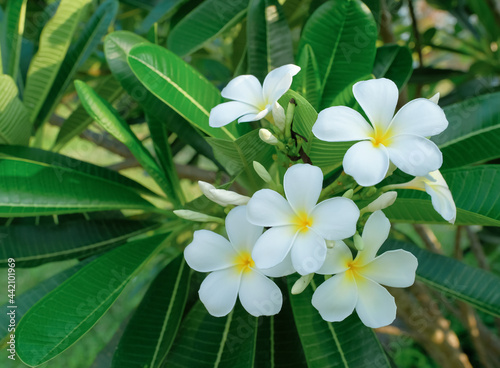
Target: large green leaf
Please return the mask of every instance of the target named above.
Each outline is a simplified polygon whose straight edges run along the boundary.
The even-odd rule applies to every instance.
[[[442,133],[431,138],[440,148],[443,153],[443,169],[457,167],[494,159],[500,157],[500,116],[500,92],[488,94],[469,99],[459,103],[448,106],[444,108],[450,126]]]
[[[177,11],[179,7],[183,5],[187,0],[165,0],[159,2],[149,13],[144,19],[138,28],[137,33],[141,34],[145,34],[152,28],[154,24],[158,22],[162,22],[167,20]]]
[[[20,217],[42,215],[126,209],[149,210],[155,211],[155,207],[143,198],[134,190],[122,184],[118,184],[97,176],[91,176],[71,168],[36,162],[25,161],[19,158],[10,157],[0,159],[0,175],[2,179],[2,190],[0,194],[0,217]]]
[[[144,86],[137,78],[129,67],[127,60],[128,54],[132,47],[140,43],[148,42],[146,40],[130,32],[124,31],[120,31],[112,33],[106,37],[104,44],[106,59],[113,74],[118,80],[122,86],[144,109],[148,116],[155,118],[154,122],[162,122],[167,130],[177,134],[180,140],[190,145],[198,152],[210,159],[215,160],[211,147],[208,144],[197,129],[167,105],[160,100],[148,90]],[[160,127],[150,127],[150,130],[160,129]]]
[[[481,310],[496,316],[500,316],[500,278],[497,276],[483,270],[469,266],[452,258],[430,252],[408,243],[390,239],[382,246],[382,251],[400,249],[408,250],[418,258],[417,279],[427,284],[449,296],[463,300]]]
[[[293,78],[293,81],[291,89],[301,94],[316,110],[319,109],[320,99],[320,90],[321,82],[319,74],[318,65],[314,52],[310,45],[306,44],[302,53],[301,54],[298,64],[301,68],[301,72]]]
[[[220,93],[209,81],[176,55],[160,46],[149,44],[140,44],[135,46],[130,50],[128,58],[129,65],[137,77],[150,92],[172,108],[192,124],[212,137],[230,139],[234,140],[238,135],[235,123],[221,128],[213,128],[209,126],[208,120],[211,108],[222,102]]]
[[[235,0],[231,1],[219,0],[206,0],[201,3],[179,22],[175,26],[169,34],[167,42],[168,49],[180,56],[184,56],[193,52],[200,48],[204,43],[218,35],[225,30],[233,26],[242,19],[247,10],[248,0]]]
[[[361,77],[371,73],[376,52],[375,45],[377,37],[377,27],[371,14],[364,11],[358,0],[331,0],[320,6],[307,21],[302,34],[299,47],[299,56],[306,50],[305,46],[309,44],[312,48],[317,60],[320,77],[322,81],[321,90],[322,100],[320,108],[329,107],[335,96],[339,93],[348,85]]]
[[[298,295],[290,295],[294,317],[307,361],[307,366],[311,368],[334,367],[351,368],[358,367],[363,368],[372,366],[383,367],[391,367],[389,362],[373,330],[363,325],[355,313],[343,321],[333,323],[324,321],[318,312],[311,304],[312,294],[324,278],[317,274],[308,288]],[[289,285],[290,289],[298,278],[297,275],[288,276]]]
[[[128,147],[136,159],[159,185],[172,202],[178,206],[181,202],[171,184],[159,168],[157,163],[132,131],[127,123],[121,118],[113,107],[90,87],[83,82],[79,81],[75,81],[75,86],[82,104],[92,118],[117,139]]]
[[[197,302],[182,323],[176,339],[165,361],[165,366],[183,368],[187,367],[208,368],[225,368],[223,367],[234,368],[254,367],[255,351],[255,344],[257,329],[257,318],[251,316],[238,304],[232,312],[226,317],[219,318],[210,316],[201,302]]]
[[[18,97],[18,90],[14,81],[10,75],[2,75],[0,78],[0,144],[20,144],[27,145],[31,131],[31,125],[29,119],[28,113]]]
[[[36,225],[16,224],[0,227],[0,236],[2,240],[2,246],[0,250],[0,267],[6,267],[8,258],[15,258],[17,267],[33,267],[44,263],[68,259],[88,257],[93,254],[107,250],[120,244],[129,238],[146,232],[158,227],[159,223],[132,220],[128,219],[98,220],[85,220],[82,215],[81,221],[67,221],[56,224],[40,224]]]
[[[117,0],[105,0],[97,9],[87,23],[78,40],[71,45],[62,63],[51,89],[44,102],[37,119],[39,124],[44,123],[46,119],[50,116],[73,79],[76,72],[98,45],[106,34],[118,11],[118,4]]]
[[[61,0],[55,15],[48,21],[41,34],[38,51],[31,62],[28,72],[24,94],[24,103],[29,111],[31,122],[34,122],[56,78],[57,74],[64,59],[79,21],[83,9],[91,0]]]
[[[5,74],[12,76],[13,80],[17,80],[19,68],[19,63],[21,52],[21,48],[24,31],[24,27],[26,14],[26,8],[27,0],[12,0],[7,2],[5,27],[4,31],[6,40],[6,50],[8,57],[8,64],[5,68]]]
[[[68,348],[93,327],[98,320],[103,316],[133,277],[158,253],[165,239],[165,235],[161,235],[131,242],[105,254],[83,268],[32,307],[21,320],[16,330],[17,344],[17,354],[24,363],[33,366],[41,364],[53,358]]]
[[[142,367],[159,368],[163,362],[172,344],[181,321],[189,288],[190,271],[181,254],[174,260],[155,278],[139,306],[129,322],[122,338],[114,355],[112,367],[120,368],[135,367]]]
[[[456,225],[472,225],[476,224],[494,226],[500,226],[500,165],[486,165],[470,168],[466,168],[447,170],[442,173],[451,190],[457,209]],[[428,194],[414,190],[398,190],[398,199],[394,204],[384,210],[391,221],[400,222],[425,223],[447,223],[433,208]]]
[[[280,3],[276,0],[250,0],[248,5],[247,28],[247,42],[248,72],[263,81],[269,71],[283,65],[292,63],[294,62],[291,32]]]
[[[384,45],[377,48],[375,60],[373,68],[373,73],[376,78],[387,78],[395,82],[399,90],[408,82],[413,70],[413,60],[410,51],[406,46],[392,45]]]

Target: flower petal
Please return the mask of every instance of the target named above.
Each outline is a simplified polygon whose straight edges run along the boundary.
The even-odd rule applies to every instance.
[[[237,252],[242,251],[251,252],[256,242],[264,230],[262,226],[256,226],[247,221],[246,206],[238,206],[230,211],[226,218],[225,224],[227,234],[232,245]]]
[[[390,159],[399,169],[408,174],[416,176],[425,176],[430,172],[439,169],[442,164],[442,154],[438,147],[431,141],[423,137],[409,134],[402,134],[392,138],[392,142],[387,148]]]
[[[266,106],[267,107],[260,111],[256,110],[257,111],[256,113],[252,113],[245,115],[238,119],[238,123],[256,121],[260,120],[264,118],[268,115],[270,111],[270,107]]]
[[[277,265],[283,261],[289,252],[294,241],[296,231],[294,226],[277,226],[279,227],[274,227],[266,231],[256,242],[252,253],[252,257],[258,269],[268,269]]]
[[[207,309],[210,314],[216,317],[226,316],[234,307],[240,286],[241,273],[237,272],[236,268],[233,267],[228,269],[212,272],[205,278],[200,287],[199,292],[200,299]]]
[[[391,324],[394,320],[396,316],[396,305],[393,297],[386,289],[375,282],[359,275],[356,275],[356,283],[358,290],[358,299],[356,305],[356,311],[359,317],[364,324],[369,327],[374,328],[382,327]]]
[[[349,199],[340,197],[336,197],[324,201],[318,204],[311,213],[312,223],[312,229],[328,240],[339,240],[347,238],[353,235],[356,231],[356,224],[360,214],[360,211],[353,201]]]
[[[322,190],[323,176],[321,169],[315,166],[307,164],[298,164],[289,168],[284,175],[284,190],[288,201],[293,209],[297,214],[302,213],[309,214],[316,204]]]
[[[303,232],[298,233],[295,239],[291,250],[292,260],[292,264],[297,272],[302,275],[306,275],[317,271],[323,264],[325,260],[327,250],[325,240],[313,231],[308,230]]]
[[[349,268],[349,264],[353,259],[351,251],[343,241],[337,240],[333,248],[328,248],[325,261],[321,267],[315,272],[319,274],[330,275],[343,272]]]
[[[332,277],[320,285],[313,294],[312,301],[312,305],[317,309],[324,320],[332,322],[342,321],[352,313],[357,302],[358,294],[356,284],[352,272],[345,272]]]
[[[363,230],[362,237],[364,245],[364,249],[358,252],[358,254],[355,260],[357,266],[362,266],[374,260],[378,251],[389,235],[390,227],[390,222],[382,211],[379,210],[373,213],[368,219]]]
[[[390,126],[391,135],[412,134],[427,137],[439,134],[447,128],[448,124],[444,111],[435,103],[425,98],[419,98],[409,102],[398,111],[394,117]]]
[[[361,114],[350,108],[343,106],[336,106],[323,109],[318,115],[318,117],[312,129],[312,131],[317,138],[329,142],[339,142],[354,141],[368,139],[373,133],[373,129]]]
[[[300,71],[300,67],[292,64],[287,64],[275,69],[268,74],[265,79],[263,85],[263,93],[264,99],[268,104],[272,104],[280,98],[290,87],[292,83],[292,77]]]
[[[243,272],[239,293],[239,296],[241,303],[247,312],[255,317],[275,315],[281,310],[283,299],[281,291],[275,283],[259,272],[255,271]]]
[[[252,75],[240,75],[229,82],[225,88],[221,91],[221,95],[225,98],[246,103],[252,105],[256,107],[263,104],[262,85],[256,77]]]
[[[424,183],[425,187],[425,191],[431,196],[431,201],[434,208],[445,220],[453,224],[456,219],[456,206],[452,196],[451,192],[447,186],[435,185],[431,185],[427,183]]]
[[[394,250],[392,251],[388,251],[377,257],[371,262],[360,268],[358,272],[363,276],[372,280],[380,284],[392,287],[409,287],[415,282],[415,274],[418,264],[417,258],[409,252],[402,250]]]
[[[255,193],[247,204],[247,217],[250,222],[256,225],[269,227],[270,226],[278,226],[291,224],[294,216],[294,213],[289,203],[281,195],[274,191],[269,189],[262,189]]]
[[[227,239],[226,239],[220,235],[208,230],[199,230],[194,232],[193,241],[184,249],[184,256],[189,266],[193,269],[199,272],[209,272],[224,269],[234,265],[237,254]]]
[[[346,173],[354,178],[359,185],[366,186],[376,185],[383,180],[389,167],[389,156],[386,149],[382,144],[375,148],[371,141],[363,141],[355,144],[349,148],[344,157],[343,162],[343,166]]]
[[[226,125],[243,116],[247,116],[249,114],[258,114],[259,110],[255,107],[251,105],[242,102],[236,101],[232,101],[223,103],[216,106],[211,110],[209,118],[209,125],[212,127],[221,127]]]
[[[353,93],[355,98],[365,112],[373,126],[383,130],[387,129],[392,120],[398,99],[398,89],[394,82],[385,78],[377,79],[358,82],[353,85]]]
[[[280,263],[273,267],[265,269],[259,269],[259,271],[263,273],[265,275],[271,277],[280,277],[289,275],[296,272],[293,266],[291,258],[291,252],[288,252],[286,256],[283,261],[280,262]]]

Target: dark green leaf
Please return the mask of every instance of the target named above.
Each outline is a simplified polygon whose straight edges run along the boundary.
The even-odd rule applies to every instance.
[[[413,60],[410,51],[406,46],[392,45],[384,45],[377,48],[376,56],[373,68],[373,73],[376,78],[387,78],[395,82],[399,90],[408,82],[413,70]]]
[[[319,109],[320,99],[320,94],[321,82],[319,74],[318,65],[314,52],[310,45],[306,44],[302,53],[301,54],[298,64],[301,68],[301,72],[294,77],[291,89],[301,94],[315,109]]]
[[[14,81],[10,75],[2,75],[0,78],[0,143],[5,144],[20,144],[27,145],[31,132],[31,124],[29,120],[29,115],[26,109],[18,97],[18,90]]]
[[[154,24],[158,22],[167,20],[177,11],[180,6],[184,4],[188,0],[163,0],[158,3],[149,13],[144,19],[139,27],[138,26],[137,32],[140,34],[144,34],[148,32]]]
[[[26,13],[26,8],[27,0],[12,0],[7,2],[5,27],[6,49],[8,57],[8,65],[5,66],[5,73],[11,76],[13,80],[17,80],[19,68],[19,63],[21,52],[22,38],[23,38]]]

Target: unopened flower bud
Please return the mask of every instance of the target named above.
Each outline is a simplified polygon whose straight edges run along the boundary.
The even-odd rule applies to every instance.
[[[296,295],[302,293],[309,284],[311,281],[314,275],[314,273],[310,273],[299,278],[294,284],[291,290],[291,294]]]
[[[272,113],[275,126],[282,132],[284,132],[285,128],[285,119],[286,119],[284,110],[282,106],[277,102],[275,102],[272,109]]]
[[[271,183],[273,181],[269,173],[265,168],[263,165],[256,161],[253,161],[253,165],[254,169],[259,176],[263,181],[267,183]]]
[[[334,248],[335,244],[335,241],[333,240],[325,240],[327,248]]]
[[[366,207],[366,211],[369,212],[375,212],[375,211],[384,209],[392,205],[395,201],[397,197],[397,192],[393,191],[388,191],[390,192],[383,193],[382,195],[372,202]]]
[[[262,141],[271,145],[277,145],[279,141],[278,140],[268,129],[262,128],[259,131],[259,136]]]
[[[188,220],[198,222],[215,222],[219,223],[224,224],[224,220],[220,218],[193,211],[189,210],[173,210],[174,214],[179,217]]]
[[[362,237],[358,234],[360,233],[356,233],[353,238],[355,247],[358,251],[362,251],[364,248],[364,243]]]
[[[438,104],[440,96],[440,93],[439,92],[437,93],[430,98],[428,99],[431,101],[435,103],[436,104]]]
[[[244,196],[239,194],[235,192],[222,189],[217,189],[212,185],[206,182],[202,181],[198,181],[199,186],[204,195],[209,199],[214,202],[224,207],[230,205],[243,205],[247,204],[251,197]]]
[[[348,190],[342,195],[342,197],[350,199],[352,199],[353,195],[353,191],[354,192],[352,188]]]

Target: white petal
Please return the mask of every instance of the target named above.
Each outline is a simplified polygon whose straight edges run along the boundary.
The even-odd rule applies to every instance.
[[[320,285],[313,294],[312,301],[312,305],[317,309],[324,320],[332,322],[342,321],[352,313],[357,302],[358,294],[356,284],[353,277],[352,272],[345,272],[332,277]]]
[[[315,166],[307,164],[298,164],[289,168],[284,175],[284,190],[287,199],[294,211],[298,214],[302,213],[309,214],[316,204],[322,190],[323,176],[321,169]]]
[[[336,106],[323,109],[318,115],[318,117],[312,129],[312,131],[316,137],[322,140],[330,142],[337,142],[354,141],[367,139],[373,135],[373,129],[363,117],[360,113],[350,108],[343,106]]]
[[[247,204],[247,217],[250,222],[256,225],[269,227],[270,226],[274,226],[287,225],[291,224],[295,215],[289,203],[281,195],[274,191],[267,189],[262,189],[255,193]]]
[[[363,230],[362,237],[364,247],[362,251],[358,252],[355,262],[359,266],[365,265],[375,259],[376,254],[389,235],[390,227],[390,222],[381,210],[380,210],[373,213],[368,219]]]
[[[381,79],[377,79],[358,82],[353,85],[353,93],[357,101],[370,120],[373,126],[385,130],[389,125],[393,117],[399,95],[397,87],[394,82],[388,79],[382,78]]]
[[[425,98],[419,98],[409,102],[400,109],[394,117],[390,127],[391,135],[412,134],[426,137],[435,135],[440,133],[446,129],[448,125],[448,122],[443,110],[435,103]]]
[[[265,275],[271,277],[280,277],[289,275],[296,272],[293,266],[291,258],[291,252],[289,252],[286,256],[283,261],[282,261],[277,265],[273,267],[265,269],[258,269]]]
[[[386,149],[382,144],[375,148],[370,141],[364,141],[354,144],[346,153],[343,160],[343,166],[346,173],[354,178],[359,185],[366,186],[371,186],[377,184],[384,179],[386,173],[389,167],[389,156]]]
[[[409,287],[415,282],[415,274],[418,264],[417,258],[412,254],[403,250],[394,250],[392,251],[388,251],[377,257],[371,262],[359,269],[359,273],[363,276],[372,280],[380,284],[392,287]]]
[[[291,251],[292,259],[292,263],[295,269],[299,274],[304,275],[315,272],[322,266],[325,260],[327,250],[325,240],[313,231],[307,230],[307,231],[298,233],[293,243]]]
[[[230,81],[226,87],[221,91],[221,95],[225,98],[242,102],[252,105],[256,107],[261,105],[263,102],[262,87],[260,83],[256,77],[252,75],[242,75],[237,77]]]
[[[324,201],[318,204],[311,213],[312,223],[312,229],[328,240],[339,240],[347,238],[353,235],[356,231],[356,224],[359,217],[360,211],[353,201],[347,198],[336,197]]]
[[[447,186],[437,185],[431,185],[427,183],[424,183],[426,192],[431,196],[431,200],[434,208],[444,219],[453,224],[456,219],[456,206],[452,196],[451,192]]]
[[[248,222],[246,214],[246,206],[238,206],[230,211],[226,218],[225,224],[227,234],[232,245],[236,251],[244,251],[251,252],[256,242],[264,230],[262,226],[257,226]]]
[[[440,93],[438,92],[430,98],[428,99],[432,102],[436,104],[438,104],[440,97]]]
[[[225,316],[232,310],[235,304],[240,285],[241,273],[237,272],[236,268],[233,267],[228,269],[213,272],[206,277],[202,283],[199,290],[199,295],[200,299],[207,309],[210,314],[217,317]]]
[[[294,226],[277,226],[279,227],[274,227],[268,230],[257,240],[252,253],[252,257],[258,269],[268,269],[277,265],[283,261],[291,249],[295,236],[296,231]]]
[[[249,114],[256,114],[260,111],[255,107],[251,105],[241,102],[237,101],[231,101],[229,102],[223,103],[216,106],[211,110],[209,118],[209,125],[212,127],[221,127],[226,125],[243,116],[247,116]]]
[[[275,125],[279,128],[281,132],[284,132],[286,120],[286,117],[285,112],[282,106],[277,102],[275,102],[272,106],[272,114],[274,122]]]
[[[256,110],[256,112],[245,115],[238,119],[238,123],[247,122],[256,121],[260,120],[264,118],[268,115],[270,111],[270,106],[265,106],[267,107],[260,111]]]
[[[244,272],[242,276],[239,296],[241,303],[247,312],[253,316],[258,317],[263,315],[268,316],[276,314],[281,310],[283,298],[281,291],[275,283],[257,271],[252,271],[248,272]]]
[[[320,269],[315,272],[319,274],[330,275],[346,271],[349,267],[349,263],[351,263],[353,259],[352,254],[350,250],[344,242],[339,240],[340,241],[335,241],[335,247],[327,249],[327,253],[325,261]]]
[[[356,306],[356,311],[359,317],[364,324],[369,327],[374,328],[382,327],[391,324],[394,320],[396,316],[396,305],[393,297],[385,288],[373,281],[358,275],[356,278],[356,282],[358,290],[358,298]]]
[[[199,230],[194,232],[192,244],[191,242],[184,251],[184,256],[189,266],[193,269],[200,272],[209,272],[224,269],[232,266],[235,264],[235,260],[238,254],[235,252],[229,241],[220,235],[208,230]]]
[[[292,77],[300,71],[300,67],[292,64],[288,64],[275,69],[268,74],[265,79],[263,85],[263,93],[264,99],[267,103],[272,104],[280,98],[290,87],[292,83]]]
[[[390,159],[399,169],[408,174],[416,176],[425,176],[430,172],[439,169],[442,164],[442,154],[439,149],[432,141],[420,136],[407,134],[394,136],[391,143],[387,148]]]

